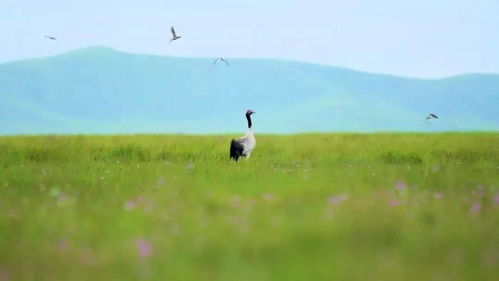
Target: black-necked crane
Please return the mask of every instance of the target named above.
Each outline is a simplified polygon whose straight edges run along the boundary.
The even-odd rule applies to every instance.
[[[232,139],[230,147],[230,158],[236,161],[241,157],[249,158],[256,144],[256,140],[252,131],[252,126],[251,115],[256,113],[250,109],[245,114],[247,120],[248,126],[248,130],[245,135],[237,139]]]
[[[177,40],[181,38],[181,36],[177,36],[175,30],[173,26],[171,27],[172,39],[171,37],[170,42],[175,41],[173,40]]]
[[[221,61],[225,63],[228,68],[230,66],[228,62],[225,58],[221,57],[218,58],[211,64],[214,65],[219,61]]]
[[[52,36],[45,35],[44,37],[51,40],[57,40],[57,38]]]

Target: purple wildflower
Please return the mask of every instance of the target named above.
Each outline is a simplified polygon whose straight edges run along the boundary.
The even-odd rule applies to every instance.
[[[389,201],[388,204],[390,206],[397,206],[402,205],[402,201],[401,201],[397,199],[393,199]]]
[[[499,251],[496,249],[487,249],[489,250],[485,250],[482,254],[482,258],[483,262],[487,267],[492,268],[493,268],[499,264]]]
[[[143,239],[137,239],[135,242],[138,254],[141,258],[147,258],[151,256],[152,254],[152,248],[151,244],[147,241]]]
[[[0,265],[0,281],[8,281],[10,280],[9,275],[9,274],[4,266]]]
[[[124,209],[128,211],[132,210],[136,208],[137,204],[135,200],[129,200],[131,201],[127,201],[124,205]]]
[[[443,198],[443,194],[440,192],[438,192],[434,194],[434,198],[438,200],[442,199]]]
[[[406,183],[403,181],[398,181],[396,184],[395,188],[400,191],[405,190],[407,187]]]
[[[475,215],[479,213],[481,209],[481,204],[478,202],[474,202],[471,207],[470,210],[471,213]]]
[[[499,194],[497,194],[495,195],[493,200],[494,204],[499,204]]]
[[[338,205],[342,203],[348,199],[348,194],[339,194],[341,195],[332,196],[328,198],[328,203],[331,205]]]
[[[126,211],[130,211],[135,209],[138,208],[142,208],[142,210],[147,211],[152,211],[155,206],[154,202],[142,196],[138,196],[138,197],[130,199],[130,200],[124,203],[124,208]]]
[[[166,182],[165,178],[161,177],[159,178],[158,179],[156,185],[159,186],[163,186],[167,183]]]
[[[256,200],[254,199],[249,199],[247,202],[246,206],[249,210],[250,209],[256,204]]]
[[[265,201],[269,201],[269,202],[274,200],[274,196],[273,195],[268,193],[264,193],[263,195],[262,193],[262,197]]]
[[[64,239],[59,240],[57,244],[57,249],[61,252],[67,252],[67,251],[69,247],[68,248],[68,243],[66,238],[62,238]]]
[[[62,192],[58,195],[57,201],[57,205],[60,207],[66,207],[75,205],[77,201],[78,200],[74,197],[69,196]]]

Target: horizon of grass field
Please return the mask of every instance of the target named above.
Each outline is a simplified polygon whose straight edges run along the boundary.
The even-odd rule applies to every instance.
[[[229,142],[233,135],[14,136],[0,137],[0,276],[0,280],[312,280],[494,280],[499,273],[499,133],[414,133],[257,135],[257,145],[250,159],[236,163],[229,161]]]
[[[444,131],[434,132],[412,131],[377,131],[367,132],[345,131],[337,131],[325,132],[315,131],[305,132],[285,133],[253,132],[259,136],[302,136],[325,135],[466,135],[489,134],[494,135],[499,133],[499,131],[489,130],[479,131]],[[100,134],[96,133],[95,134],[79,133],[65,133],[57,134],[59,133],[36,134],[0,134],[0,138],[25,137],[49,137],[53,136],[58,137],[105,137],[120,136],[124,137],[129,136],[151,136],[164,137],[169,136],[173,137],[178,136],[197,136],[201,137],[220,136],[226,136],[231,137],[244,135],[242,131],[240,132],[210,133],[183,133],[181,132],[175,133],[112,133],[114,134],[104,133]]]

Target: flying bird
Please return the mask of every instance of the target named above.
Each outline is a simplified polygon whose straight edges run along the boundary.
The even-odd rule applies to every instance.
[[[438,116],[432,113],[430,114],[426,117],[426,119],[427,121],[433,119],[439,119]]]
[[[57,38],[52,36],[45,35],[44,37],[51,40],[57,40]]]
[[[230,66],[227,60],[222,57],[217,58],[212,64],[213,65],[214,65],[219,61],[220,61],[224,62],[227,66],[228,67]]]
[[[181,36],[177,36],[175,30],[173,26],[171,27],[172,39],[171,37],[170,42],[175,41],[173,40],[177,40],[181,38]]]
[[[237,162],[240,157],[244,157],[249,158],[256,144],[256,141],[252,131],[252,126],[251,115],[256,113],[250,109],[245,114],[247,120],[248,126],[248,130],[245,135],[237,139],[232,139],[230,147],[230,158],[235,160]]]

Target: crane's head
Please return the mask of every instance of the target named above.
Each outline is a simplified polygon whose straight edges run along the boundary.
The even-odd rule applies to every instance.
[[[248,109],[246,113],[246,115],[251,115],[255,113],[253,110],[249,109]]]

